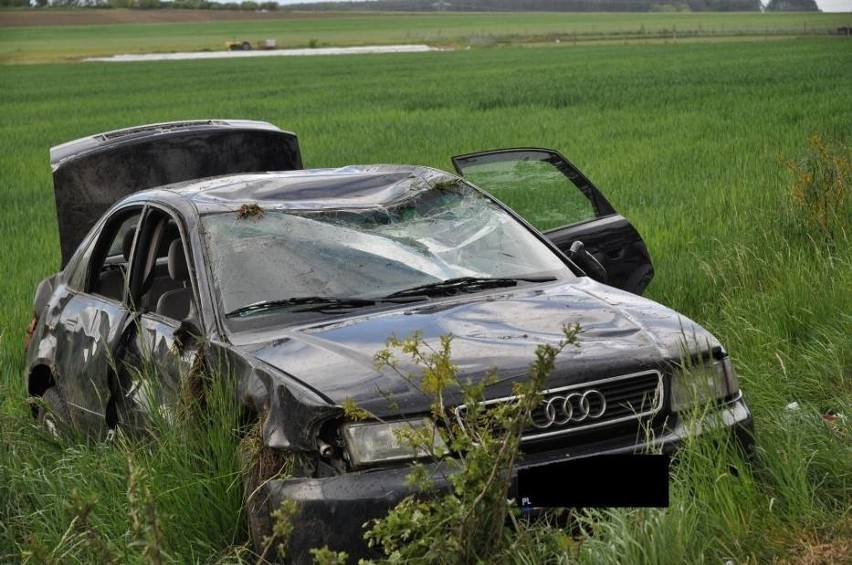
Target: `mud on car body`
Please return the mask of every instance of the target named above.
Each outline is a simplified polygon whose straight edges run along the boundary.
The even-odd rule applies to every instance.
[[[580,325],[579,347],[560,354],[538,410],[524,435],[518,470],[556,466],[567,460],[597,455],[674,450],[688,433],[721,427],[749,446],[753,423],[725,348],[692,320],[640,296],[654,274],[649,255],[640,235],[583,174],[557,152],[541,149],[511,149],[454,157],[457,175],[422,166],[380,165],[304,170],[296,136],[263,122],[212,120],[151,125],[99,134],[51,149],[63,267],[37,287],[25,372],[28,394],[45,400],[33,412],[50,428],[71,427],[91,438],[102,438],[116,429],[144,426],[147,412],[174,401],[182,379],[200,366],[227,366],[235,377],[234,395],[259,424],[264,449],[298,462],[290,476],[256,476],[247,489],[251,536],[258,544],[270,527],[269,513],[289,498],[300,503],[289,551],[299,560],[315,545],[362,554],[361,524],[380,516],[410,492],[404,479],[414,454],[395,439],[394,426],[429,426],[429,399],[396,373],[376,368],[374,357],[390,337],[420,332],[428,343],[453,335],[453,357],[463,381],[477,381],[495,367],[498,377],[486,390],[489,403],[510,398],[514,382],[524,379],[538,344],[559,342],[564,326]],[[163,392],[153,403],[127,366],[145,358],[155,363]],[[551,228],[540,233],[498,198],[511,203],[540,202]],[[350,401],[380,418],[366,423],[347,422],[342,405]],[[710,404],[701,427],[686,429],[682,415],[696,406]],[[685,358],[704,367],[699,372],[683,370]]]

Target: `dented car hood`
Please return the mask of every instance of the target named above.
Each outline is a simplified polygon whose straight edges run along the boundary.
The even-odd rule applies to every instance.
[[[441,335],[453,334],[452,355],[462,381],[477,380],[495,368],[499,378],[489,389],[487,397],[509,396],[514,382],[525,375],[539,344],[557,344],[563,336],[557,328],[580,324],[580,347],[564,349],[547,386],[551,388],[648,369],[660,369],[661,360],[677,363],[682,357],[720,347],[714,337],[694,322],[657,303],[584,279],[576,283],[541,285],[507,292],[503,291],[464,296],[460,299],[421,303],[404,308],[312,324],[281,331],[275,337],[240,346],[256,358],[305,384],[333,405],[349,399],[379,417],[427,412],[431,401],[402,376],[418,369],[399,354],[399,374],[387,368],[377,369],[373,355],[384,348],[389,335],[405,338],[419,330],[427,342],[437,348]]]

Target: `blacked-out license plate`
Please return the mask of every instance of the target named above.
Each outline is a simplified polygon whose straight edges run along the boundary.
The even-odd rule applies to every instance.
[[[600,455],[584,458],[570,459],[519,469],[517,475],[517,501],[522,508],[588,507],[669,507],[669,473],[670,459],[668,455]]]

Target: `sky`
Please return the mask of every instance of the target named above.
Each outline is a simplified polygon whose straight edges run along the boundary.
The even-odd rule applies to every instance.
[[[852,12],[852,0],[816,0],[817,4],[823,12]]]
[[[823,12],[852,12],[852,0],[816,0],[817,4]],[[285,5],[304,3],[314,3],[328,0],[277,0],[278,4]]]

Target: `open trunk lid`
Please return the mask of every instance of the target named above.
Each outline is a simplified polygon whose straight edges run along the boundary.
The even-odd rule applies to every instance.
[[[224,174],[302,169],[302,162],[296,135],[265,122],[240,120],[199,120],[145,125],[98,134],[52,147],[50,152],[63,268],[85,235],[103,213],[118,200],[134,192],[162,185]]]

